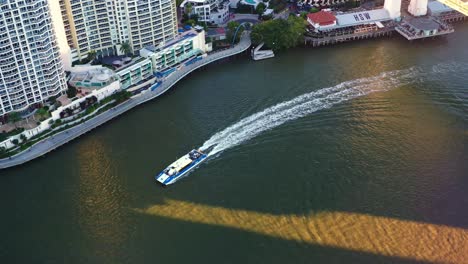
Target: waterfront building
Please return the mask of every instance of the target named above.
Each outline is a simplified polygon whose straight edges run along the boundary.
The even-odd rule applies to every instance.
[[[174,38],[177,33],[177,19],[175,1],[169,0],[149,0],[145,1],[137,0],[121,0],[117,1],[111,0],[100,1],[88,0],[75,1],[65,0],[60,0],[61,14],[65,29],[67,42],[72,49],[72,61],[85,59],[90,51],[95,51],[98,57],[112,55],[120,53],[120,47],[122,43],[128,43],[133,51],[136,51],[147,45],[154,44]]]
[[[360,27],[368,25],[376,25],[382,27],[382,22],[394,20],[390,16],[389,12],[385,9],[376,9],[372,10],[364,11],[334,15],[330,12],[322,11],[312,14],[308,14],[307,19],[308,23],[315,29],[318,31],[327,31],[339,29],[353,28]]]
[[[130,92],[131,91],[138,89],[142,86],[154,83],[157,80],[153,73],[153,68],[151,60],[147,58],[139,57],[128,64],[116,69],[116,73],[120,81],[121,87],[122,89],[126,89],[130,88]]]
[[[178,64],[190,58],[207,52],[207,49],[205,41],[205,31],[201,30],[198,32],[194,30],[190,30],[183,33],[176,38],[158,47],[152,46],[148,46],[140,50],[140,56],[150,59],[154,71],[161,71]]]
[[[227,22],[229,18],[229,1],[225,0],[185,0],[181,3],[180,7],[183,12],[188,12],[192,15],[197,15],[199,21],[204,22],[215,24],[223,24]]]
[[[67,42],[71,49],[73,61],[85,59],[90,51],[95,51],[97,55],[106,55],[114,53],[113,48],[117,43],[115,20],[114,1],[103,1],[83,0],[79,1],[63,0],[59,0],[63,22],[65,29]]]
[[[319,12],[307,14],[307,22],[312,26],[317,29],[322,30],[328,28],[332,28],[336,26],[336,18],[331,12],[323,11],[319,11]]]
[[[212,28],[207,30],[206,34],[209,39],[210,37],[212,41],[217,40],[222,40],[226,39],[226,31],[224,27],[220,27],[216,28]]]
[[[67,88],[64,69],[61,57],[61,51],[58,45],[48,4],[48,0],[26,0],[22,1],[0,1],[0,116],[15,111],[25,111],[32,105],[43,102],[51,96],[59,95]]]
[[[175,2],[174,0],[149,0],[145,1],[137,0],[127,0],[125,1],[121,1],[120,10],[125,10],[125,12],[117,12],[118,21],[119,23],[119,30],[123,29],[120,34],[120,43],[129,42],[132,49],[135,52],[148,45],[157,45],[162,42],[165,42],[177,36],[177,14]],[[124,31],[126,27],[128,31]]]
[[[86,65],[78,65],[73,67],[68,80],[68,84],[78,89],[83,93],[88,93],[95,90],[98,90],[111,84],[119,80],[118,76],[111,69],[98,65],[94,65],[90,66]]]

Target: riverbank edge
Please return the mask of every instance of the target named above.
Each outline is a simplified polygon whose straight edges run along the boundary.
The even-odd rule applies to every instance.
[[[142,104],[152,100],[162,95],[166,92],[181,80],[194,71],[214,62],[245,52],[251,46],[250,33],[246,31],[242,35],[240,42],[233,47],[228,49],[213,53],[201,60],[181,70],[174,73],[167,78],[158,89],[151,91],[147,90],[129,100],[90,119],[81,124],[72,127],[44,139],[36,143],[27,149],[8,158],[0,159],[0,169],[5,169],[21,165],[44,155],[88,132],[130,110]],[[41,149],[34,150],[41,144],[49,144],[45,146]]]

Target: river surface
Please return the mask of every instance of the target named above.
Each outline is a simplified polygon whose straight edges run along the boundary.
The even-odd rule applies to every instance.
[[[455,34],[442,38],[410,43],[399,37],[357,42],[315,49],[300,48],[279,54],[273,59],[258,62],[242,57],[226,60],[193,73],[162,97],[135,109],[47,155],[17,168],[0,171],[0,263],[468,263],[468,24],[457,25]],[[212,144],[216,146],[207,162],[169,188],[163,188],[155,183],[153,175],[191,149]]]

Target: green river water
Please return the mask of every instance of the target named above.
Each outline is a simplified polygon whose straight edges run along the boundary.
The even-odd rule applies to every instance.
[[[255,62],[246,56],[225,60],[193,73],[160,98],[137,108],[45,156],[17,168],[0,171],[0,204],[2,211],[0,222],[0,263],[9,263],[421,263],[468,263],[468,27],[466,23],[457,25],[455,33],[443,38],[409,43],[400,37],[364,41],[314,49],[299,48],[279,54],[273,59]],[[166,189],[158,185],[152,177],[170,163],[193,148],[217,144],[209,160],[186,177]]]

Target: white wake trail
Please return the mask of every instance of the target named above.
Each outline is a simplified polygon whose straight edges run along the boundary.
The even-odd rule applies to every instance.
[[[332,87],[325,88],[299,96],[295,98],[270,107],[245,118],[217,133],[204,143],[201,149],[207,149],[211,146],[216,145],[210,153],[210,156],[240,144],[258,135],[263,132],[279,126],[283,123],[303,117],[320,110],[329,108],[335,105],[358,97],[367,95],[374,92],[384,92],[405,85],[416,82],[418,71],[414,68],[385,72],[377,76],[344,82]]]

